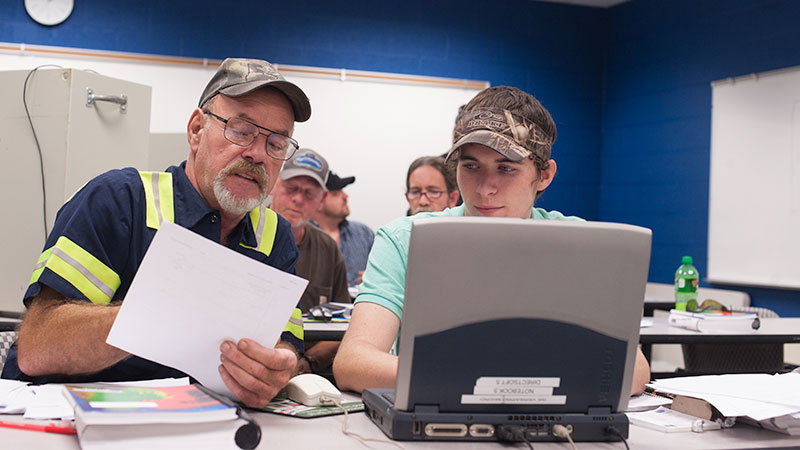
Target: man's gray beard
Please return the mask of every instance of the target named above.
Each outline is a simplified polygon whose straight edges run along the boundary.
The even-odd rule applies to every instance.
[[[268,195],[266,188],[268,185],[268,178],[266,175],[258,197],[250,198],[238,198],[224,186],[224,180],[230,174],[227,167],[221,171],[214,180],[213,187],[213,191],[216,199],[219,204],[222,211],[235,216],[243,215],[259,206],[265,200]]]

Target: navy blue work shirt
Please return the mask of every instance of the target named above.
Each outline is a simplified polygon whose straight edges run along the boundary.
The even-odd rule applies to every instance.
[[[157,230],[146,227],[146,201],[142,180],[138,171],[132,167],[104,173],[93,179],[71,198],[58,212],[54,226],[46,242],[45,249],[52,249],[60,238],[64,237],[101,262],[119,276],[119,285],[110,301],[122,301]],[[1,377],[41,383],[136,380],[187,376],[180,371],[134,356],[128,358],[95,374],[75,376],[54,375],[31,377],[18,370],[16,344],[9,352]],[[179,166],[170,166],[166,172],[172,172],[174,204],[174,222],[218,243],[221,235],[221,217],[218,211],[210,208],[191,184],[186,174],[185,161]],[[294,274],[298,252],[289,223],[279,215],[275,239],[269,256],[256,250],[242,246],[258,247],[250,216],[246,215],[230,234],[225,245],[231,249],[283,271]],[[25,305],[40,292],[42,285],[48,286],[67,298],[90,301],[77,287],[49,268],[44,268],[37,281],[30,284],[24,296]],[[303,341],[285,330],[280,339],[294,346],[299,355],[303,353]]]

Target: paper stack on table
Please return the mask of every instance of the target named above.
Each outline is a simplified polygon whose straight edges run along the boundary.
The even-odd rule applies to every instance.
[[[25,419],[39,420],[46,419],[56,419],[71,420],[73,416],[73,409],[63,394],[64,384],[32,385],[26,382],[14,380],[0,379],[0,414],[24,414]],[[176,378],[122,382],[111,382],[105,384],[109,385],[149,387],[184,386],[189,384],[189,378]]]
[[[791,373],[781,374],[736,374],[670,378],[656,381],[648,385],[658,391],[702,399],[710,403],[725,417],[749,418],[766,428],[794,435],[800,434],[800,373]]]

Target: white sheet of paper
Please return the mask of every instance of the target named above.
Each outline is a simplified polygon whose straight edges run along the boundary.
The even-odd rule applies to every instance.
[[[137,272],[107,339],[108,344],[144,358],[181,370],[215,391],[232,396],[218,373],[221,343],[226,340],[236,342],[242,338],[249,338],[267,347],[274,347],[307,284],[306,280],[258,262],[172,223],[162,222]]]
[[[29,388],[27,382],[7,379],[0,379],[0,414],[23,414],[27,406],[32,401],[34,393]]]
[[[659,406],[668,405],[672,403],[671,399],[662,396],[658,396],[645,393],[641,395],[630,398],[625,412],[638,412],[650,410],[658,408]]]
[[[24,414],[24,418],[34,420],[60,419],[65,420],[69,420],[73,419],[73,409],[64,395],[64,388],[62,384],[45,384],[47,385],[29,386],[34,394],[32,401],[28,404]]]
[[[763,420],[800,411],[800,374],[793,373],[773,374],[733,374],[680,377],[658,380],[648,385],[660,391],[691,396],[703,399],[715,406],[723,415],[732,417],[747,416],[757,420]]]

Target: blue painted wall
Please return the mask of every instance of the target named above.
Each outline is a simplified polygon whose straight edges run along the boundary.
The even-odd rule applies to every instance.
[[[210,0],[132,1],[77,0],[72,16],[58,27],[41,27],[28,18],[21,0],[0,2],[0,41],[195,57],[222,58],[229,56],[260,57],[277,63],[487,80],[493,85],[510,84],[535,94],[556,118],[559,136],[554,152],[562,168],[556,184],[541,198],[541,206],[592,219],[597,218],[597,188],[600,178],[600,120],[602,104],[601,88],[607,11],[523,0],[504,0],[487,7],[485,2],[457,0],[428,1],[414,0],[380,0],[372,2],[298,0],[290,2],[238,1],[232,6]]]
[[[650,273],[650,281],[671,282],[682,255],[692,255],[702,278],[705,273],[707,256],[711,112],[711,81],[719,79],[791,66],[800,65],[800,30],[796,20],[800,15],[800,2],[787,0],[634,0],[611,9],[608,18],[607,62],[605,72],[602,142],[602,168],[599,207],[599,219],[639,224],[653,228],[654,235]],[[757,289],[715,285],[750,292],[754,305],[768,307],[785,316],[800,316],[800,291]],[[759,205],[741,205],[742,214],[752,214]]]
[[[134,1],[79,0],[68,22],[52,28],[39,26],[27,17],[21,0],[0,1],[0,41],[194,57],[251,56],[281,63],[487,80],[494,85],[510,84],[535,94],[553,114],[560,134],[553,152],[560,169],[555,183],[540,200],[540,206],[593,219],[627,222],[646,226],[655,230],[650,281],[669,282],[682,254],[694,255],[702,275],[706,272],[711,80],[800,64],[800,29],[793,22],[800,12],[800,2],[787,0],[634,0],[607,10],[521,0],[491,2],[443,0],[437,2],[380,0],[370,2],[299,0],[293,2],[237,1],[234,7],[208,0]],[[800,292],[748,288],[756,305],[773,308],[783,315],[800,316]]]

